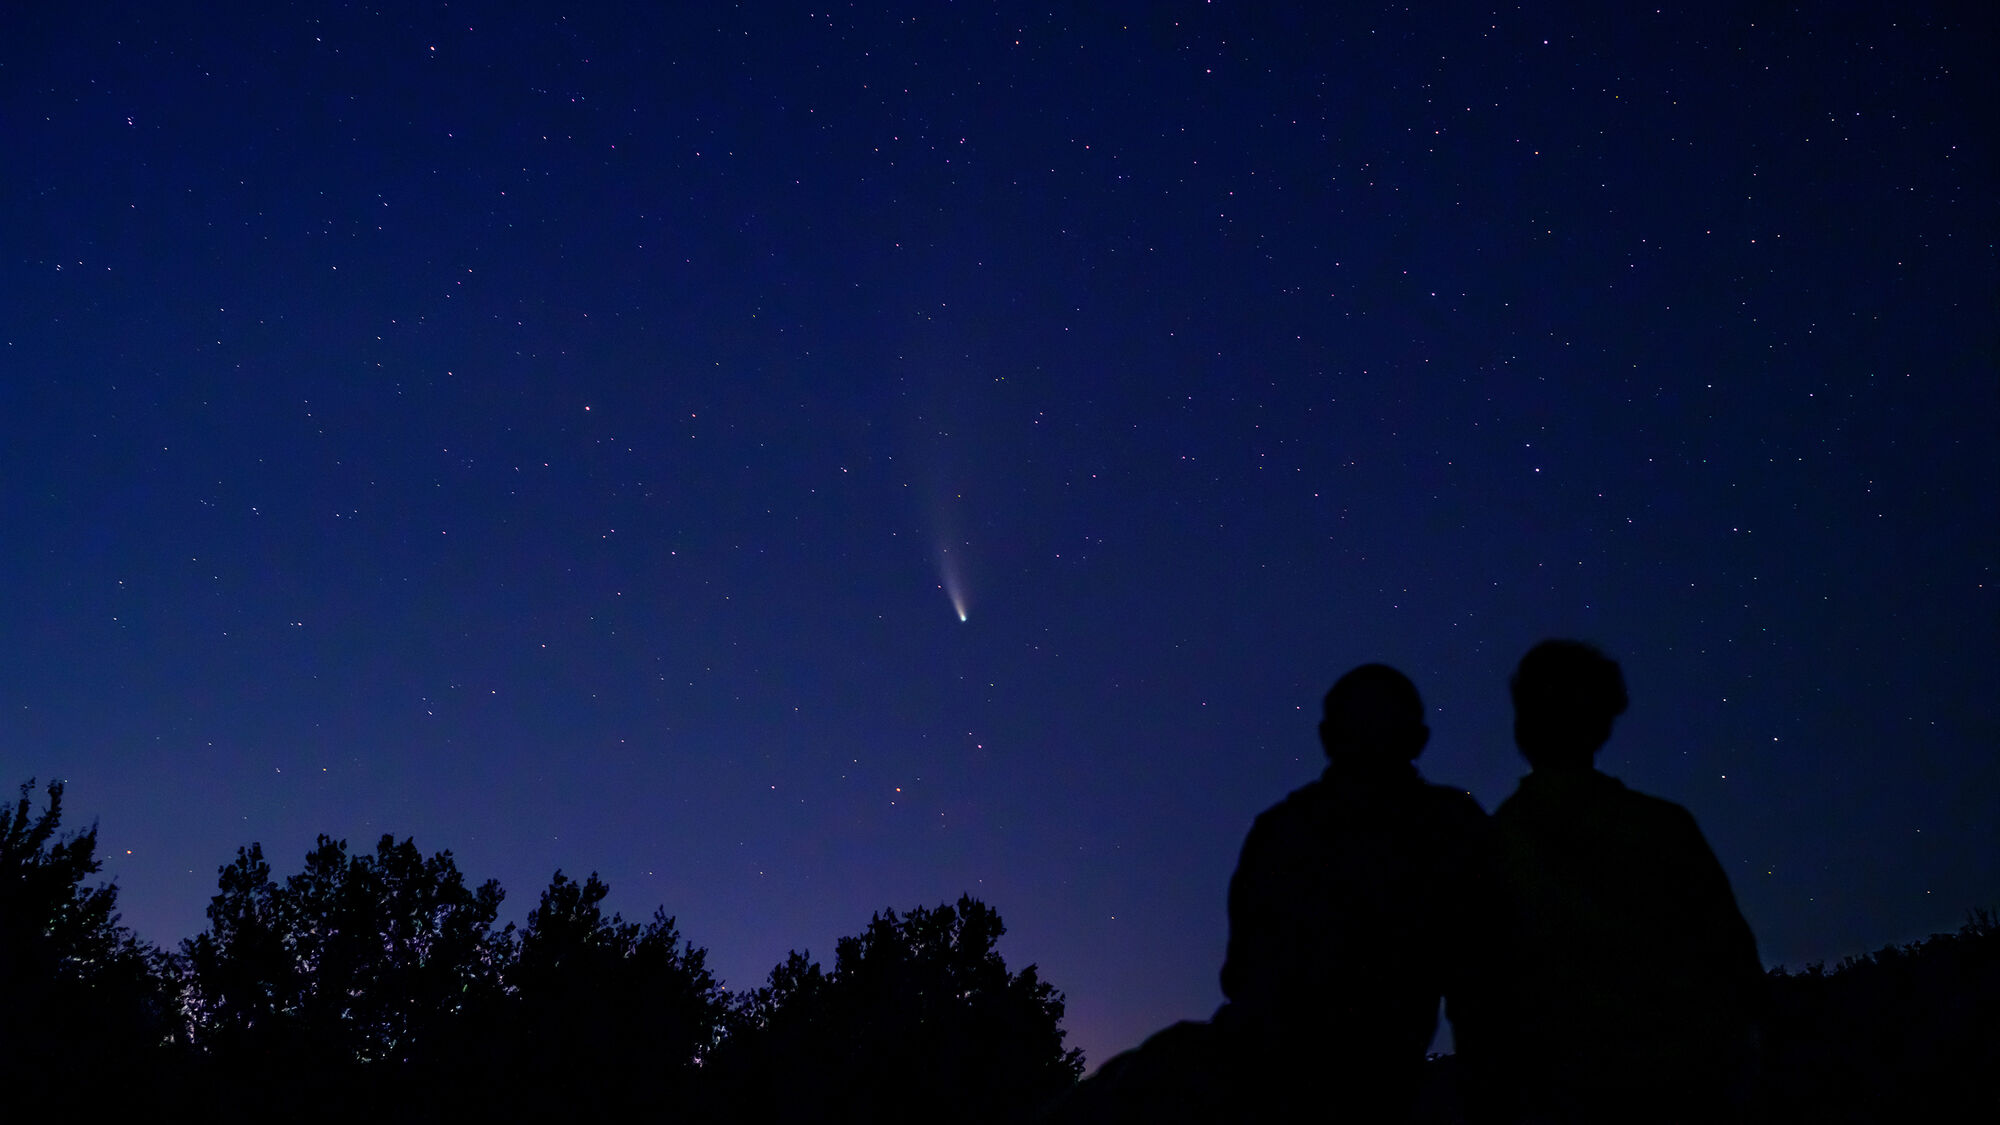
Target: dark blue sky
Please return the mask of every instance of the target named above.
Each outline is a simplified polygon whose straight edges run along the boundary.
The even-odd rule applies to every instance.
[[[167,945],[198,930],[218,865],[255,840],[289,873],[317,834],[409,836],[506,885],[517,919],[555,869],[602,872],[627,915],[665,905],[731,986],[750,987],[792,947],[824,954],[877,910],[980,896],[1006,917],[1009,964],[1035,962],[1069,997],[1068,1025],[1093,1062],[1217,1003],[1226,881],[1251,817],[1317,773],[1316,701],[1341,670],[1376,659],[1407,670],[1435,710],[1424,771],[1497,805],[1523,770],[1510,745],[1505,675],[1541,636],[1582,635],[1624,661],[1634,703],[1599,764],[1694,811],[1728,870],[1767,962],[1828,958],[1949,928],[2000,893],[2000,544],[1992,18],[1973,5],[1514,9],[1179,5],[741,5],[31,5],[0,20],[0,773],[67,780],[75,821],[99,820],[130,924]]]

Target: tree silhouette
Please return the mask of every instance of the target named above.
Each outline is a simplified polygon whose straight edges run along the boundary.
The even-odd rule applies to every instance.
[[[7,1079],[11,1108],[68,1095],[73,1084],[107,1066],[126,1075],[120,1088],[99,1091],[91,1102],[98,1111],[140,1104],[160,1075],[164,1044],[172,1034],[172,1005],[163,956],[118,923],[116,886],[88,882],[101,871],[96,826],[72,834],[60,832],[63,784],[48,783],[44,810],[32,813],[32,780],[20,786],[20,797],[11,810],[0,810],[0,1013],[0,1078]]]
[[[337,1117],[336,1107],[359,1110],[395,1099],[461,1051],[459,1043],[472,1017],[498,1003],[504,970],[512,958],[513,928],[492,929],[503,894],[495,881],[468,890],[448,850],[425,858],[412,842],[384,835],[373,854],[349,855],[345,842],[320,836],[301,873],[276,884],[257,844],[240,850],[234,863],[222,868],[208,914],[211,928],[182,946],[190,1032],[245,1115],[313,1113]]]
[[[1771,1009],[1767,1032],[1768,1097],[1772,1121],[1863,1122],[1955,1117],[1971,1112],[1989,1118],[2000,1111],[2000,1096],[1991,1077],[2000,1070],[2000,925],[1991,913],[1975,911],[1959,931],[1845,960],[1830,971],[1818,963],[1796,974],[1780,968],[1770,972]]]
[[[969,1122],[1017,1120],[1071,1086],[1082,1070],[1081,1052],[1062,1048],[1062,998],[1032,967],[1010,974],[994,946],[1005,929],[998,914],[977,900],[962,896],[955,906],[876,914],[862,934],[840,939],[831,973],[796,951],[772,971],[767,983],[737,1003],[731,1037],[717,1057],[730,1115],[748,1118],[806,1117],[819,1120],[911,1121],[942,1116]]]
[[[509,978],[513,995],[504,1026],[514,1029],[495,1054],[512,1060],[508,1076],[515,1087],[534,1090],[550,1109],[573,1114],[668,1110],[686,1101],[698,1067],[715,1047],[724,1016],[723,990],[706,967],[706,951],[682,942],[673,918],[658,910],[649,923],[628,922],[601,909],[609,888],[593,873],[581,884],[557,872],[527,920]]]
[[[412,842],[383,835],[371,855],[321,835],[300,872],[279,883],[255,843],[220,870],[207,928],[171,957],[140,941],[117,920],[117,887],[98,882],[97,830],[61,831],[63,785],[51,782],[37,812],[30,781],[0,814],[0,1076],[9,1114],[202,1116],[211,1121],[414,1121],[633,1114],[684,1120],[1021,1121],[1074,1087],[1060,1120],[1183,1119],[1213,1107],[1216,1038],[1204,1023],[1170,1028],[1151,1071],[1114,1062],[1080,1088],[1081,1052],[1063,1049],[1062,996],[1031,967],[1010,973],[996,949],[1005,926],[978,900],[874,915],[860,934],[838,940],[831,971],[799,951],[772,969],[764,985],[730,999],[664,911],[642,924],[603,912],[609,889],[594,873],[579,884],[557,871],[521,930],[493,927],[503,895],[494,881],[469,889],[448,851],[426,857]],[[2000,1107],[1990,1076],[2000,1070],[2000,921],[1978,910],[1958,932],[1769,978],[1763,1109],[1767,1121],[1830,1123],[1992,1117]],[[1458,1121],[1448,1061],[1432,1064],[1421,1121]]]

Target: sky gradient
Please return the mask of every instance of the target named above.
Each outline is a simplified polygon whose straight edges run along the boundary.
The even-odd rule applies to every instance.
[[[628,917],[663,905],[731,987],[752,987],[793,947],[825,958],[873,912],[977,896],[1001,911],[1009,966],[1039,963],[1091,1064],[1218,1003],[1226,882],[1252,817],[1318,773],[1317,700],[1347,667],[1381,659],[1411,675],[1433,712],[1423,772],[1496,806],[1525,769],[1511,747],[1505,677],[1529,644],[1552,634],[1592,639],[1623,663],[1633,699],[1599,765],[1693,811],[1727,869],[1768,964],[1831,958],[1957,926],[1968,907],[2000,905],[2000,539],[1992,17],[1974,5],[1507,9],[1181,3],[1032,8],[1008,4],[300,5],[25,5],[0,28],[0,590],[0,781],[65,778],[72,827],[97,821],[129,925],[168,946],[199,930],[218,867],[253,840],[288,874],[318,835],[408,837],[505,886],[517,921],[555,870],[601,873]]]

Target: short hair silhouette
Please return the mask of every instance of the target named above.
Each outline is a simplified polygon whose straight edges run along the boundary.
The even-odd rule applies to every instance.
[[[1415,685],[1403,673],[1383,663],[1362,664],[1340,677],[1324,696],[1319,736],[1329,759],[1348,757],[1402,761],[1415,760],[1429,740],[1424,706]]]
[[[1553,639],[1536,644],[1521,660],[1509,683],[1515,711],[1514,739],[1523,756],[1536,768],[1588,766],[1598,749],[1609,739],[1613,721],[1627,709],[1629,699],[1619,664],[1592,645],[1577,640]]]

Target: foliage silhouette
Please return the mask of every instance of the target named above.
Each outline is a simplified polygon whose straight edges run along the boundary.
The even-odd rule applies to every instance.
[[[603,911],[609,888],[593,874],[580,883],[557,872],[521,930],[492,928],[502,895],[494,883],[469,891],[447,851],[426,859],[411,841],[383,837],[374,854],[351,855],[343,842],[321,837],[299,873],[279,883],[256,844],[221,869],[206,932],[183,944],[184,1012],[202,1063],[196,1082],[211,1118],[442,1120],[479,1113],[504,1115],[644,1113],[724,1120],[789,1114],[817,1119],[894,1119],[911,1106],[967,1098],[966,1120],[1011,1120],[1075,1081],[1081,1053],[1062,1050],[1061,997],[1031,969],[1010,974],[994,948],[1004,929],[996,912],[968,898],[951,907],[876,915],[862,934],[840,940],[832,973],[797,953],[733,1006],[706,966],[706,951],[687,943],[664,912],[641,924]]]
[[[664,913],[643,924],[603,913],[609,889],[594,874],[579,884],[558,871],[522,930],[494,925],[502,893],[494,882],[468,889],[448,851],[428,856],[385,835],[370,855],[321,836],[299,874],[278,883],[256,844],[221,869],[207,929],[173,958],[137,940],[116,916],[117,887],[98,882],[97,829],[61,832],[62,785],[51,783],[37,812],[30,781],[0,814],[0,1067],[11,1115],[152,1113],[230,1121],[425,1121],[635,1112],[684,1120],[1022,1121],[1075,1085],[1083,1060],[1063,1047],[1062,996],[1031,967],[1010,973],[995,949],[1004,928],[997,913],[976,901],[874,916],[861,934],[839,940],[832,970],[795,951],[759,987],[730,999]],[[1772,1122],[1987,1119],[2000,1107],[1990,1075],[2000,1070],[2000,921],[1980,910],[1957,932],[1799,972],[1771,971],[1761,1115]],[[1449,1057],[1428,1064],[1418,1121],[1460,1121]],[[1195,1077],[1215,1041],[1204,1023],[1174,1030],[1176,1067]]]
[[[210,929],[183,944],[185,1010],[192,1042],[204,1053],[214,1084],[233,1092],[235,1107],[245,1115],[358,1112],[402,1102],[411,1086],[455,1056],[473,1014],[497,1002],[512,954],[513,928],[492,929],[503,894],[495,881],[468,890],[448,850],[425,858],[412,842],[384,835],[373,855],[348,853],[346,842],[320,836],[301,873],[277,884],[258,844],[240,849],[236,860],[223,868],[208,913]]]
[[[2000,922],[1987,910],[1976,910],[1958,932],[1843,960],[1832,971],[1817,963],[1796,974],[1779,967],[1769,974],[1771,1005],[1767,1022],[1766,1087],[1770,1119],[1783,1122],[1859,1123],[1891,1120],[1990,1119],[2000,1114],[2000,1090],[1992,1079],[2000,1070]]]
[[[44,1097],[59,1102],[75,1084],[109,1066],[126,1076],[119,1088],[101,1091],[94,1103],[101,1111],[141,1105],[161,1076],[163,1048],[174,1032],[166,960],[158,951],[137,941],[116,915],[117,888],[109,884],[87,885],[101,870],[95,825],[79,832],[60,832],[63,784],[48,783],[43,811],[32,813],[32,780],[21,785],[19,801],[0,815],[0,1010],[6,1048],[0,1051],[0,1073],[14,1110],[37,1108]]]
[[[1062,997],[1032,966],[1010,974],[994,946],[1005,929],[997,912],[968,896],[953,905],[876,914],[861,935],[839,939],[831,973],[797,951],[773,969],[766,984],[737,1002],[729,1037],[716,1055],[719,1106],[738,1119],[807,1119],[827,1121],[929,1121],[941,1116],[968,1122],[1017,1120],[1070,1087],[1082,1070],[1081,1052],[1063,1049]]]
[[[558,871],[527,920],[509,978],[513,993],[505,1018],[496,1025],[510,1032],[493,1047],[493,1058],[506,1059],[509,1083],[552,1112],[595,1114],[617,1112],[665,1112],[689,1102],[699,1067],[715,1048],[725,1015],[725,993],[706,966],[706,951],[683,942],[672,918],[659,911],[644,925],[604,914],[601,904],[610,890],[594,873],[579,884]],[[525,1108],[513,1099],[511,1112]]]

